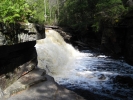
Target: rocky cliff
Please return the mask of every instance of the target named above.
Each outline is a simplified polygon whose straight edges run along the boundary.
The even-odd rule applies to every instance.
[[[26,24],[12,24],[7,26],[1,23],[0,24],[0,92],[4,91],[4,90],[14,82],[17,80],[22,76],[34,69],[37,65],[37,55],[36,51],[35,47],[36,41],[34,40],[41,39],[45,38],[45,29],[43,26],[35,24],[30,23]],[[1,94],[0,97],[2,96]]]

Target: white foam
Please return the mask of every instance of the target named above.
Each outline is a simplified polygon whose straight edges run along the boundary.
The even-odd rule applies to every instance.
[[[76,57],[76,56],[80,54],[77,50],[74,49],[71,45],[66,43],[60,35],[56,31],[52,30],[47,30],[46,33],[46,38],[41,40],[37,40],[36,48],[38,56],[38,67],[43,68],[50,71],[51,74],[59,74],[64,71],[65,71],[70,67],[69,66],[73,61]],[[68,67],[64,67],[64,66],[68,66]]]
[[[93,55],[93,53],[81,53],[73,48],[71,45],[66,43],[60,35],[56,31],[52,30],[46,30],[46,38],[41,40],[38,40],[36,46],[35,46],[37,51],[38,57],[38,67],[41,68],[45,69],[49,75],[52,75],[55,79],[55,80],[61,84],[69,83],[74,85],[80,87],[87,89],[93,89],[93,88],[98,90],[101,91],[101,88],[109,89],[113,92],[116,92],[117,88],[116,86],[116,90],[114,89],[112,84],[106,84],[111,76],[115,76],[121,74],[123,74],[125,70],[121,69],[125,67],[125,69],[130,68],[130,70],[133,70],[129,64],[123,63],[122,68],[121,65],[121,61],[117,60],[116,61],[114,60],[109,59],[104,55],[100,55],[96,57],[92,57]],[[105,70],[101,70],[101,71],[97,69],[97,65]],[[107,66],[107,71],[106,69]],[[97,92],[99,91],[94,91]],[[105,95],[107,94],[102,94]],[[93,72],[92,70],[93,68]]]

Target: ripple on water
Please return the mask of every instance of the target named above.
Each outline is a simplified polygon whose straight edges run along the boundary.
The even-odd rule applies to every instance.
[[[133,99],[133,87],[130,85],[133,85],[133,81],[130,80],[133,80],[132,75],[133,77],[133,70],[132,66],[128,65],[127,63],[123,62],[120,60],[115,60],[107,57],[103,55],[101,55],[97,57],[91,57],[93,54],[88,53],[90,54],[85,53],[83,56],[78,57],[74,64],[70,66],[73,67],[73,71],[70,71],[70,72],[67,78],[64,79],[60,78],[56,80],[58,83],[68,88],[68,89],[75,90],[79,89],[86,90],[90,92],[101,96],[106,97],[111,100],[130,100],[132,97]],[[120,76],[124,76],[124,77],[120,77]],[[128,77],[125,77],[126,75]],[[127,80],[126,82],[124,81]],[[105,99],[100,99],[103,100]],[[123,83],[125,84],[122,84]]]
[[[81,53],[77,51],[69,44],[65,43],[65,42],[61,36],[56,31],[52,30],[47,30],[46,33],[46,38],[41,40],[38,40],[36,46],[35,46],[37,51],[38,57],[38,67],[44,69],[46,69],[48,74],[52,75],[58,83],[72,90],[90,100],[133,100],[133,89],[132,85],[133,73],[133,67],[124,62],[123,59],[112,59],[104,55],[99,55],[99,53],[88,50],[81,52]],[[126,79],[126,82],[121,81]],[[126,78],[122,76],[127,76]]]

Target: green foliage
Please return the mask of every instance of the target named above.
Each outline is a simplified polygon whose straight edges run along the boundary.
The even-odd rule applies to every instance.
[[[47,24],[51,23],[51,24],[55,22],[55,18],[56,20],[58,19],[54,17],[58,17],[57,11],[58,7],[58,5],[57,4],[53,5],[50,5],[50,1],[52,0],[1,0],[0,3],[0,22],[7,23],[23,22],[27,22],[29,21],[34,23]]]
[[[30,6],[30,10],[31,8],[34,12],[35,10],[34,17],[33,15],[31,19],[30,17],[30,21],[35,23],[44,24],[50,24],[50,25],[54,24],[55,20],[55,14],[57,11],[57,4],[51,5],[50,2],[52,0],[37,0],[33,1],[29,0],[27,1]]]
[[[31,16],[30,21],[32,21],[34,23],[40,23],[40,24],[44,23],[44,0],[36,0],[32,1],[34,0],[30,1],[32,0],[27,0],[27,1],[30,6],[30,8],[33,12],[34,10],[34,14],[35,15]]]
[[[82,29],[85,30],[83,29],[87,29],[87,27],[90,23],[91,21],[89,22],[90,15],[90,11],[88,14],[88,10],[89,8],[87,0],[72,0],[74,1],[70,0],[67,0],[64,5],[60,7],[61,10],[60,11],[59,24],[62,25],[68,26],[74,29],[78,29],[76,30],[78,31]]]
[[[22,22],[26,22],[28,18],[28,16],[31,16],[33,14],[31,10],[29,9],[29,5],[27,4],[25,0],[1,0],[0,3],[0,22],[9,23]]]
[[[5,43],[3,44],[13,45],[11,44],[18,43],[18,34],[20,34],[19,25],[20,27],[19,23],[22,22],[28,22],[29,16],[32,16],[34,12],[30,9],[30,5],[27,5],[29,4],[25,1],[27,0],[1,0],[0,3],[0,19],[1,31],[5,37]]]
[[[61,5],[63,6],[60,6],[60,12],[59,23],[60,25],[69,26],[72,28],[77,29],[81,31],[82,31],[88,28],[87,27],[91,26],[94,30],[94,31],[98,31],[104,27],[113,27],[117,25],[121,21],[122,17],[123,16],[131,9],[133,8],[125,6],[127,2],[127,0],[66,0],[66,2]]]
[[[97,31],[100,29],[101,21],[104,22],[104,26],[109,27],[107,26],[112,26],[116,25],[121,18],[121,17],[126,11],[126,9],[125,9],[123,4],[121,0],[99,0],[99,1],[96,5],[96,11],[94,15],[94,23],[92,27],[94,27],[96,32]]]

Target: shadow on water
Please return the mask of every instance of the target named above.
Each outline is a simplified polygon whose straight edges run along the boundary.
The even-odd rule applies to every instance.
[[[85,100],[114,100],[110,98],[109,97],[101,96],[100,94],[96,94],[88,90],[86,90],[79,88],[75,89],[69,88],[67,88],[67,84],[66,86],[63,86],[72,91],[73,91],[79,95],[83,97],[84,97]]]
[[[75,80],[76,79],[71,79],[71,77],[69,77],[65,79],[61,79],[61,81],[58,81],[58,83],[82,96],[83,97],[87,100],[133,100],[133,67],[122,60],[124,59],[113,59],[109,57],[102,55],[98,55],[95,53],[88,51],[84,51],[86,52],[82,52],[86,55],[83,57],[82,57],[75,62],[82,62],[75,65],[76,66],[82,65],[80,66],[82,67],[78,67],[74,70],[78,72],[76,73],[81,73],[83,75],[82,77],[78,76],[79,77]],[[93,76],[90,77],[88,73],[87,75],[87,72],[91,73]],[[76,76],[78,74],[74,75]],[[80,79],[83,78],[85,79]],[[98,56],[95,56],[96,55]]]

